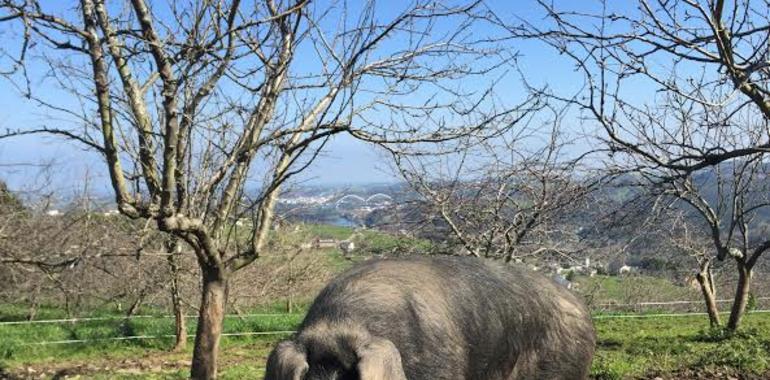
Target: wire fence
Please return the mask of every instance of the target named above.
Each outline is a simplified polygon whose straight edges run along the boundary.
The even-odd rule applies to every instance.
[[[630,303],[606,302],[601,301],[591,305],[592,310],[599,313],[616,312],[629,312],[642,313],[646,311],[655,311],[661,313],[695,313],[704,309],[705,305],[704,300],[678,300],[674,301],[647,301]],[[770,297],[752,297],[753,309],[770,309]],[[733,299],[719,299],[714,301],[718,304],[731,304]]]
[[[175,335],[171,334],[164,334],[162,335],[141,335],[104,338],[82,339],[77,339],[53,341],[47,341],[27,343],[21,344],[25,346],[31,346],[54,345],[65,344],[86,343],[104,341],[120,341],[139,340],[150,339],[175,338]],[[282,335],[287,335],[292,334],[297,331],[291,330],[285,331],[270,331],[248,332],[224,333],[220,335],[224,337],[243,336],[259,336]],[[188,335],[188,340],[192,337]]]
[[[638,314],[610,314],[594,315],[591,317],[595,320],[620,318],[618,319],[627,318],[655,318],[678,317],[703,316],[708,314],[704,312],[688,312],[686,313],[660,313]],[[770,313],[770,309],[764,309],[760,310],[753,310],[745,312],[748,314],[753,314],[757,313],[761,314],[766,313]],[[723,312],[719,314],[725,314],[728,312]]]
[[[650,301],[631,303],[605,302],[594,303],[592,307],[594,314],[629,311],[641,313],[646,309],[672,308],[666,312],[641,314],[642,316],[651,315],[705,315],[705,313],[695,311],[679,312],[675,309],[681,306],[692,306],[696,309],[702,309],[704,304],[703,300],[679,300],[675,301]],[[54,319],[30,320],[0,321],[0,326],[11,325],[50,324],[121,320],[146,319],[174,319],[175,315],[133,315],[125,316],[79,317]],[[227,314],[224,318],[273,318],[295,316],[301,316],[301,313],[249,313],[247,314]],[[754,297],[756,304],[754,312],[761,312],[770,308],[770,297]],[[720,304],[733,303],[733,299],[720,299],[715,302]],[[185,319],[197,319],[198,315],[184,315]]]
[[[104,338],[82,339],[77,339],[53,341],[47,341],[27,343],[21,344],[24,346],[37,346],[84,343],[111,341],[125,341],[151,339],[174,338],[174,334],[164,334],[162,335],[142,335]],[[592,317],[595,320],[607,319],[640,318],[661,318],[678,317],[705,316],[707,313],[665,313],[661,314],[626,314],[604,315],[596,315]],[[267,331],[245,332],[224,333],[220,335],[224,337],[253,336],[288,335],[297,332],[294,330],[284,330],[280,331]],[[747,313],[770,313],[770,310],[754,310]],[[282,314],[272,314],[276,316]],[[192,337],[188,335],[188,339]]]
[[[174,319],[175,315],[141,315],[121,316],[80,317],[49,319],[4,321],[0,322],[0,328],[12,329],[16,327],[33,326],[50,326],[54,325],[69,326],[81,323],[88,323],[97,322],[99,327],[104,323],[116,322],[123,323],[134,320],[151,320]],[[23,336],[20,343],[18,339],[13,345],[18,346],[39,346],[76,344],[117,341],[133,341],[153,339],[176,338],[173,334],[139,334],[135,335],[111,336],[66,339],[25,342]],[[225,314],[225,319],[235,319],[242,320],[257,319],[300,318],[304,314],[296,313],[250,313],[246,314]],[[281,329],[261,331],[237,331],[224,333],[220,336],[227,337],[256,336],[287,335],[293,333],[293,330]],[[198,315],[183,315],[187,319],[197,319]],[[0,343],[3,343],[3,335],[0,329]],[[188,338],[192,338],[195,334],[188,334]],[[36,327],[31,327],[32,331],[36,331]],[[15,330],[5,330],[11,332]],[[72,327],[67,327],[66,330]]]
[[[116,316],[94,317],[72,318],[37,320],[1,321],[0,326],[8,325],[50,324],[65,323],[73,323],[95,321],[129,320],[136,319],[170,319],[176,317],[173,315],[133,315],[129,316]],[[231,314],[225,315],[225,318],[241,318],[264,317],[276,317],[297,316],[302,315],[297,313],[258,313],[254,314]],[[184,318],[189,319],[197,319],[199,315],[185,315]]]
[[[77,323],[81,322],[144,319],[161,319],[174,318],[174,315],[136,315],[132,316],[118,316],[71,318],[24,321],[10,321],[0,322],[0,326],[69,323]],[[72,339],[49,341],[29,342],[20,344],[24,346],[37,346],[56,345],[77,344],[97,342],[120,341],[128,341],[154,339],[175,338],[174,334],[162,334],[158,335],[136,335],[98,338],[82,339]],[[708,315],[702,312],[692,312],[672,313],[639,313],[607,314],[597,313],[591,317],[595,320],[613,319],[660,318],[671,318],[701,316]],[[222,337],[261,336],[286,335],[293,334],[294,330],[278,330],[274,331],[251,331],[222,333]],[[256,313],[254,314],[228,314],[224,318],[253,318],[296,317],[302,315],[297,313]],[[667,302],[648,302],[633,304],[625,304],[635,306],[643,305],[652,306],[690,304],[697,301],[669,301]],[[758,314],[770,313],[770,309],[749,310],[749,314]],[[186,315],[185,318],[197,318],[197,315]],[[624,304],[612,304],[616,306]],[[188,335],[189,339],[193,335]],[[770,297],[763,297],[769,299]]]

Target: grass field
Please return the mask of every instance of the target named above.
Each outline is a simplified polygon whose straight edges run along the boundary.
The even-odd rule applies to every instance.
[[[597,334],[597,354],[593,362],[592,373],[596,379],[618,379],[642,377],[653,378],[659,376],[666,378],[670,376],[689,378],[687,373],[697,373],[712,378],[726,378],[727,374],[764,375],[770,368],[770,314],[747,314],[742,331],[729,336],[720,330],[707,329],[706,316],[634,318],[595,319]]]
[[[620,302],[659,301],[673,300],[696,299],[700,298],[699,290],[688,287],[678,286],[663,278],[642,275],[626,276],[613,276],[597,275],[593,277],[576,276],[576,280],[580,285],[580,291],[586,293],[593,291],[592,297],[596,300],[612,300]]]
[[[78,310],[78,314],[104,319],[38,324],[2,324],[2,322],[23,320],[29,310],[25,306],[0,304],[0,378],[60,378],[68,376],[92,379],[187,379],[195,320],[188,320],[189,343],[186,352],[168,352],[173,343],[173,319],[160,317],[167,312],[146,307],[141,311],[147,318],[124,319],[112,309]],[[680,378],[770,378],[770,314],[748,314],[741,332],[731,336],[707,328],[706,316],[627,318],[616,318],[608,314],[596,315],[597,351],[591,370],[594,379]],[[280,314],[286,307],[279,299],[272,303],[250,309],[241,315],[227,318],[224,327],[225,334],[254,333],[271,333],[267,335],[224,336],[219,360],[221,379],[262,379],[265,359],[274,344],[289,334],[279,332],[295,330],[303,314]],[[593,301],[624,303],[698,299],[697,291],[659,278],[638,275],[631,277],[596,276],[576,278],[577,291]],[[317,238],[342,240],[350,239],[369,253],[386,252],[404,246],[419,246],[428,242],[389,235],[381,232],[320,225],[306,225],[294,235],[286,234],[289,238],[304,242]],[[356,261],[366,259],[365,255],[346,257],[336,248],[325,248],[326,264],[332,273],[341,271]],[[40,306],[37,312],[37,320],[66,318],[64,311],[56,306]],[[300,311],[313,296],[309,294],[294,301]],[[124,339],[128,337],[157,337],[162,338]]]
[[[703,316],[639,318],[598,318],[595,322],[598,337],[597,352],[591,371],[595,379],[652,378],[697,378],[701,376],[733,374],[756,375],[767,374],[770,369],[770,314],[749,314],[743,330],[731,337],[705,328],[707,322]],[[140,318],[127,321],[116,319],[69,323],[0,325],[0,376],[23,378],[52,378],[57,375],[67,374],[99,379],[158,379],[186,377],[190,351],[174,353],[166,351],[172,344],[172,338],[113,341],[107,338],[149,335],[168,335],[172,330],[172,320],[167,318]],[[223,379],[261,378],[266,356],[273,344],[288,334],[277,334],[266,336],[224,336],[221,356],[221,373]],[[270,316],[262,315],[227,318],[225,325],[225,333],[293,330],[302,318],[300,314]],[[84,343],[38,345],[33,343],[77,339],[91,340]]]

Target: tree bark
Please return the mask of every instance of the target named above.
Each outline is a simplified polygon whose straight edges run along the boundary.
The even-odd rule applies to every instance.
[[[294,280],[293,265],[293,261],[290,257],[288,265],[289,274],[288,277],[288,294],[287,301],[286,312],[290,314],[293,312],[293,306]]]
[[[191,378],[200,380],[217,379],[217,365],[219,341],[222,331],[227,291],[227,283],[222,271],[218,268],[202,266],[202,298],[200,306],[191,370]]]
[[[729,320],[727,326],[727,330],[735,331],[739,326],[745,310],[749,296],[752,273],[752,268],[747,266],[745,263],[738,261],[737,266],[739,277],[735,295]]]
[[[721,325],[719,314],[716,302],[716,297],[713,279],[710,266],[710,263],[705,263],[701,265],[701,271],[695,276],[700,286],[706,305],[706,309],[709,319],[711,327],[717,327]]]
[[[137,296],[137,297],[131,305],[127,311],[125,315],[127,319],[136,314],[143,302],[146,295],[146,289],[142,289]]]
[[[182,351],[186,347],[187,335],[186,327],[186,323],[180,298],[178,294],[174,294],[172,298],[175,320],[175,343],[173,351]],[[175,289],[173,292],[177,292]]]
[[[185,348],[187,339],[186,324],[182,302],[179,289],[179,267],[176,261],[176,255],[178,252],[178,241],[171,239],[168,243],[167,250],[169,254],[168,259],[169,269],[171,273],[171,285],[170,289],[173,313],[175,317],[175,343],[173,351],[180,351]]]
[[[35,286],[35,290],[32,293],[30,305],[27,315],[27,321],[31,321],[35,319],[37,314],[39,304],[38,299],[40,292],[40,286],[39,284]]]

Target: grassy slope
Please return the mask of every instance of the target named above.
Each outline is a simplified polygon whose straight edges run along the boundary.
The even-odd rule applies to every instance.
[[[617,319],[598,319],[596,323],[598,338],[597,353],[591,373],[598,379],[614,379],[674,373],[689,368],[727,368],[735,373],[765,373],[770,365],[770,314],[755,314],[747,316],[742,334],[729,338],[705,330],[708,321],[703,316],[672,318]],[[173,332],[173,319],[137,319],[127,322],[118,320],[37,325],[0,325],[0,378],[3,378],[3,368],[13,373],[26,373],[26,369],[53,374],[62,371],[84,374],[86,378],[108,379],[186,378],[190,352],[170,353],[164,351],[172,345],[172,338],[124,341],[109,341],[99,340],[85,344],[50,345],[39,346],[26,343],[74,339],[97,339],[135,335],[164,335]],[[629,278],[599,276],[592,278],[578,278],[581,291],[593,290],[593,300],[637,301],[638,296],[650,300],[697,299],[692,290],[673,285],[662,279],[640,276]],[[273,344],[285,335],[262,337],[224,337],[220,362],[224,379],[261,378],[266,355]],[[357,245],[386,251],[403,244],[412,245],[424,243],[420,241],[409,241],[374,231],[355,232],[347,227],[308,225],[295,237],[307,242],[314,237],[339,239],[353,238]],[[291,330],[300,322],[301,315],[231,318],[226,321],[225,332]],[[331,270],[338,271],[351,265],[359,258],[345,259],[337,248],[324,249]],[[22,320],[27,308],[0,304],[0,320]],[[37,319],[63,318],[63,311],[54,307],[41,307]],[[278,312],[283,306],[268,305],[251,311],[257,313]],[[94,310],[82,313],[91,316],[110,315],[112,310]],[[194,330],[194,319],[187,326]]]
[[[598,339],[597,344],[597,354],[594,360],[592,374],[599,379],[616,379],[646,375],[663,375],[678,372],[687,369],[716,370],[725,369],[737,373],[764,373],[770,369],[770,314],[751,314],[746,316],[741,332],[732,337],[726,336],[720,331],[713,331],[706,328],[707,321],[705,316],[612,319],[600,319],[595,321]]]
[[[586,277],[578,276],[577,280],[582,288],[581,291],[587,291],[593,288],[597,289],[594,299],[598,301],[637,302],[641,300],[648,301],[660,301],[694,299],[699,299],[699,292],[695,289],[674,285],[667,279],[655,277],[639,275],[619,277],[615,276],[604,276],[599,275],[592,277]]]
[[[617,379],[642,376],[664,375],[691,368],[719,369],[724,368],[736,373],[765,373],[770,366],[770,314],[751,314],[746,317],[743,332],[734,337],[726,337],[704,329],[706,322],[705,317],[651,318],[635,319],[597,319],[596,324],[598,336],[597,353],[593,366],[593,375],[600,379]],[[171,339],[160,339],[129,341],[99,341],[83,344],[26,346],[21,343],[74,338],[102,338],[110,336],[168,334],[171,330],[170,320],[139,319],[130,322],[125,327],[118,321],[80,323],[72,325],[3,326],[0,330],[1,353],[0,366],[14,373],[24,372],[25,367],[36,368],[37,372],[53,369],[73,368],[87,373],[89,378],[150,378],[185,377],[190,352],[168,353],[163,351],[172,345]],[[263,372],[264,360],[272,344],[286,335],[264,337],[223,337],[222,362],[222,378],[260,378],[257,374]],[[226,323],[225,332],[287,330],[294,329],[300,319],[300,315],[275,317],[231,318]],[[96,367],[83,369],[84,363]]]

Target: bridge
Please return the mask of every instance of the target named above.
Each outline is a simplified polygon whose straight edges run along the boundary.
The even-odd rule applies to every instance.
[[[335,208],[339,208],[342,203],[349,200],[355,200],[364,204],[362,205],[368,206],[370,202],[375,201],[373,200],[381,199],[388,202],[388,204],[393,202],[393,198],[387,194],[381,193],[377,193],[365,198],[358,195],[352,194],[348,194],[343,196],[337,200],[335,204]]]

